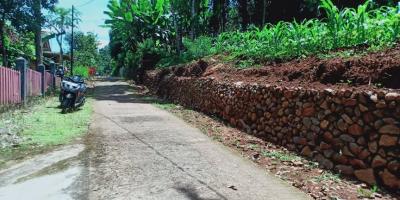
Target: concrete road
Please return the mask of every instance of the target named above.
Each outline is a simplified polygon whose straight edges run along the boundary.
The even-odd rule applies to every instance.
[[[96,83],[94,118],[87,141],[89,168],[88,180],[89,188],[87,199],[163,199],[170,200],[189,199],[193,200],[222,199],[264,200],[275,199],[283,200],[288,199],[310,199],[307,195],[280,180],[239,155],[212,140],[197,130],[176,117],[153,106],[151,99],[136,96],[127,83],[118,81]]]

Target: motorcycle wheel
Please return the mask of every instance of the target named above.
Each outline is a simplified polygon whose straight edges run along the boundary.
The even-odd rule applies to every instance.
[[[66,114],[71,104],[70,105],[70,100],[68,99],[64,99],[62,102],[61,106],[62,108],[62,112],[61,110],[62,114]]]
[[[84,96],[82,100],[81,101],[81,102],[78,107],[83,107],[85,103],[86,100]]]
[[[63,94],[59,94],[59,102],[62,103],[64,99],[63,96]]]

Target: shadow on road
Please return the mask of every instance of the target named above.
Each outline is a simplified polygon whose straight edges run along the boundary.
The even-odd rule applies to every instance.
[[[114,81],[113,80],[112,85],[101,82],[98,83],[100,84],[96,84],[93,97],[97,100],[102,101],[115,101],[119,103],[145,103],[149,104],[156,103],[163,103],[155,97],[150,96],[145,94],[141,94],[138,92],[141,88],[136,88],[130,85],[129,85],[125,82]]]
[[[199,192],[197,192],[196,188],[190,185],[188,185],[181,187],[183,186],[175,187],[175,188],[178,192],[182,194],[187,198],[191,200],[214,200],[225,199],[223,198],[218,198],[220,199],[214,198],[216,199],[205,198],[201,198],[199,194]]]

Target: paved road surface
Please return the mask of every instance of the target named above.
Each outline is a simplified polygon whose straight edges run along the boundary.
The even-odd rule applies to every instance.
[[[173,200],[186,199],[195,200],[228,199],[259,200],[277,199],[281,200],[288,199],[309,199],[305,194],[266,172],[225,147],[213,141],[196,129],[170,114],[153,106],[150,99],[137,97],[124,81],[97,82],[95,95],[96,101],[94,107],[95,112],[87,143],[88,149],[89,170],[88,179],[89,184],[88,199],[160,199]]]
[[[288,199],[299,200],[308,198],[304,193],[284,183],[225,147],[211,140],[201,132],[168,113],[153,106],[150,99],[137,96],[125,82],[110,81],[97,83],[94,108],[95,112],[89,133],[82,142],[60,148],[52,152],[37,156],[0,171],[0,199],[15,200],[67,200],[80,199],[84,200],[139,199],[150,199],[173,200],[187,199],[192,200],[223,200],[227,199],[250,200]]]

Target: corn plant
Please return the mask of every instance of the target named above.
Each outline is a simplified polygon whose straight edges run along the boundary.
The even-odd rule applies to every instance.
[[[225,52],[229,53],[234,57],[259,61],[279,59],[287,59],[306,56],[345,47],[352,47],[365,44],[371,47],[376,47],[380,48],[389,46],[398,41],[400,32],[400,15],[397,8],[389,7],[383,7],[372,10],[371,1],[366,2],[355,9],[351,8],[347,8],[340,10],[333,4],[331,0],[322,0],[320,7],[326,14],[326,18],[322,20],[314,19],[308,20],[301,22],[280,22],[274,25],[268,23],[263,29],[253,28],[245,32],[229,32],[223,33],[217,37],[215,45],[217,52]]]
[[[345,20],[343,20],[343,15],[344,13],[339,12],[339,9],[335,6],[331,0],[322,0],[321,3],[320,8],[324,9],[325,13],[326,12],[328,24],[327,22],[327,28],[329,29],[329,33],[331,37],[333,40],[333,47],[336,48],[339,46],[339,35],[340,29],[342,25],[341,23]]]

